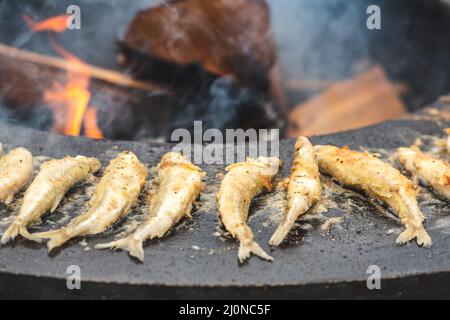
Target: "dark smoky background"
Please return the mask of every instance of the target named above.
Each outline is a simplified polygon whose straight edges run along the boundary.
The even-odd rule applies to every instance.
[[[401,97],[408,110],[417,110],[450,90],[450,43],[448,36],[450,29],[450,4],[443,0],[388,0],[382,1],[352,0],[268,0],[271,17],[271,29],[275,39],[280,70],[280,78],[289,110],[326,89],[327,84],[350,78],[362,72],[371,65],[381,65],[391,81],[404,84],[406,88]],[[116,61],[117,41],[122,38],[129,23],[138,11],[165,2],[156,0],[134,0],[130,1],[116,0],[38,0],[28,1],[0,0],[0,42],[5,44],[49,55],[57,55],[48,42],[49,33],[32,33],[20,16],[27,14],[38,20],[64,13],[69,5],[77,4],[81,7],[82,30],[71,30],[54,36],[64,47],[88,63],[110,69],[121,70]],[[214,96],[217,106],[209,116],[214,126],[221,126],[214,122],[214,112],[225,117],[227,100],[247,95],[239,92],[231,96],[228,91],[221,90],[224,80],[220,79],[209,92],[217,92],[226,99],[221,100]],[[382,30],[367,30],[367,7],[374,4],[380,6],[382,14]],[[295,84],[303,81],[318,84],[299,89]],[[198,100],[194,99],[187,104],[189,111]],[[189,117],[185,114],[173,123]]]
[[[377,1],[353,0],[349,1],[341,0],[271,0],[271,5],[274,31],[276,36],[284,78],[287,83],[293,79],[307,79],[325,81],[337,81],[359,73],[366,63],[380,63],[392,80],[408,84],[410,92],[404,97],[410,110],[415,110],[434,100],[440,95],[448,92],[450,88],[450,40],[448,36],[450,29],[450,5],[448,1],[395,0]],[[381,8],[382,30],[368,30],[366,26],[368,15],[366,11],[368,6],[374,4]],[[310,92],[296,95],[295,102],[304,99]]]

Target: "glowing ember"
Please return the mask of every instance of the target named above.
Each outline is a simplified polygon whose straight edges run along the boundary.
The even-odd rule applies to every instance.
[[[34,21],[31,17],[27,15],[23,15],[23,18],[32,31],[36,32],[49,31],[61,33],[66,31],[67,27],[68,15],[63,15],[57,16],[38,22]]]

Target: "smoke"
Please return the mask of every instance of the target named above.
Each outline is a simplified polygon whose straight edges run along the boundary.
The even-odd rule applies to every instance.
[[[272,23],[279,50],[279,54],[285,79],[336,80],[350,76],[359,70],[354,64],[355,58],[368,55],[369,46],[365,29],[367,14],[363,1],[333,0],[269,0],[272,12]]]
[[[277,117],[266,111],[266,106],[269,102],[265,96],[250,88],[241,86],[228,77],[222,77],[216,79],[211,82],[204,82],[200,83],[198,88],[191,90],[180,102],[179,112],[174,115],[169,133],[178,128],[184,128],[193,131],[194,121],[202,120],[205,130],[213,128],[223,131],[228,128],[246,128],[245,126],[256,128],[267,126],[269,123],[275,126]],[[258,118],[263,124],[255,122]]]
[[[41,105],[32,107],[26,106],[17,106],[13,108],[8,108],[8,103],[5,103],[0,96],[0,121],[11,124],[16,125],[23,125],[35,129],[47,131],[51,129],[52,125],[52,115],[50,110],[46,107]]]
[[[450,25],[447,12],[449,0],[422,1],[360,0],[267,0],[270,5],[273,31],[277,44],[283,80],[285,84],[295,79],[327,83],[351,77],[361,72],[361,62],[381,63],[393,81],[411,84],[415,95],[408,104],[419,108],[449,89],[450,80],[448,71],[450,48],[446,39]],[[79,5],[82,17],[81,30],[72,30],[62,34],[55,35],[56,41],[88,63],[111,69],[118,69],[116,61],[117,40],[121,39],[129,23],[138,11],[165,1],[158,0],[20,0],[0,0],[0,42],[45,54],[56,55],[49,43],[47,33],[32,34],[21,17],[24,13],[39,20],[63,13],[69,5]],[[218,79],[202,92],[207,96],[188,96],[183,102],[184,111],[174,115],[174,123],[184,126],[189,115],[195,120],[202,116],[199,111],[207,115],[204,120],[212,127],[235,126],[240,117],[238,110],[246,106],[263,106],[266,100],[243,88],[236,88],[226,79]],[[368,4],[379,4],[382,8],[383,23],[381,31],[371,32],[366,29],[367,9]],[[316,92],[302,92],[292,102],[296,103],[307,98]],[[0,118],[12,116],[7,111]],[[110,122],[116,124],[114,117]]]
[[[295,79],[313,83],[329,83],[339,80],[349,78],[361,72],[370,64],[378,64],[382,66],[391,80],[408,86],[411,90],[403,98],[410,110],[418,109],[433,101],[440,95],[444,94],[450,90],[449,58],[450,52],[450,43],[447,38],[450,31],[450,0],[413,0],[403,1],[381,0],[268,0],[271,5],[273,28],[277,41],[284,80],[285,84],[291,80]],[[367,30],[366,23],[368,17],[366,10],[369,5],[378,5],[381,9],[382,29],[375,31]],[[295,89],[291,91],[293,103],[301,102],[318,92],[313,90],[309,91]]]
[[[296,79],[339,79],[355,72],[352,68],[353,59],[367,48],[364,34],[357,31],[361,29],[365,10],[357,1],[335,0],[268,0],[271,9],[273,30],[279,49],[279,55],[285,80]],[[21,18],[21,14],[27,14],[39,20],[64,13],[67,7],[74,4],[81,8],[81,30],[71,30],[55,36],[57,42],[86,62],[103,67],[113,69],[117,68],[116,57],[116,41],[122,37],[130,21],[138,11],[163,2],[159,0],[135,0],[131,1],[117,0],[37,0],[16,1],[0,0],[0,41],[9,44],[45,54],[55,54],[49,43],[47,33],[32,34]],[[198,95],[186,97],[182,102],[182,110],[173,117],[173,125],[185,127],[192,120],[203,119],[209,127],[222,128],[239,126],[244,114],[253,114],[256,109],[259,114],[264,108],[266,99],[245,88],[237,88],[226,79],[217,79],[209,88],[200,91]],[[109,122],[116,124],[116,117],[111,117]],[[107,112],[101,112],[104,118]],[[101,111],[103,106],[97,106]]]

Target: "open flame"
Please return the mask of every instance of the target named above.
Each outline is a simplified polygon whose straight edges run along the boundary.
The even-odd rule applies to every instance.
[[[69,70],[78,70],[76,71],[68,71],[65,83],[58,82],[54,82],[52,87],[44,92],[44,100],[52,110],[54,115],[54,119],[53,130],[62,134],[74,136],[79,136],[83,131],[85,136],[95,139],[102,139],[104,136],[97,123],[97,110],[89,105],[91,95],[89,88],[91,77],[90,67],[76,56],[57,44],[53,41],[50,42],[57,53],[74,67]],[[23,17],[33,31],[37,32],[46,30],[56,32],[62,32],[66,30],[67,16],[57,16],[37,23],[27,16]]]
[[[67,23],[69,16],[67,15],[63,15],[57,16],[38,22],[34,21],[34,19],[27,15],[23,15],[24,20],[32,31],[35,32],[50,31],[60,33],[66,31],[67,27]]]
[[[78,136],[81,132],[83,121],[90,99],[91,95],[88,89],[90,80],[90,75],[71,72],[69,71],[67,75],[67,79],[65,84],[54,82],[52,88],[44,92],[44,100],[51,106],[54,113],[54,130],[67,135]],[[75,65],[78,68],[84,68],[84,63],[76,57],[59,46],[55,44],[53,44],[57,52],[70,63]]]
[[[88,137],[95,139],[101,139],[104,137],[102,132],[97,123],[97,109],[92,107],[89,107],[86,112],[85,114],[84,121],[84,125],[85,135]]]
[[[80,136],[84,125],[84,135],[90,138],[101,139],[103,135],[97,124],[97,113],[95,108],[89,107],[89,103],[91,96],[89,89],[89,85],[91,77],[88,66],[77,57],[56,44],[52,44],[58,53],[78,70],[83,72],[78,72],[68,71],[65,85],[56,81],[52,87],[44,92],[44,99],[54,111],[54,131],[73,136]]]

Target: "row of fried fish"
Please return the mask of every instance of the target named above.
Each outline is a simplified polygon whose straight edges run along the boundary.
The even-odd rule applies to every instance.
[[[49,239],[47,245],[50,251],[72,238],[102,233],[130,212],[145,184],[148,173],[147,169],[132,152],[124,152],[110,162],[98,184],[85,212],[72,220],[68,225],[58,230],[32,234],[27,231],[27,226],[34,223],[47,212],[54,212],[68,190],[100,170],[101,164],[97,159],[80,156],[48,161],[41,165],[40,171],[26,191],[18,216],[1,238],[2,245],[19,235],[39,243],[43,239]],[[288,208],[284,218],[268,243],[273,246],[281,244],[299,217],[320,202],[322,191],[319,170],[332,176],[343,185],[364,190],[368,195],[384,202],[395,210],[406,229],[398,238],[397,243],[403,244],[415,239],[420,246],[430,247],[433,243],[423,226],[424,218],[416,199],[417,189],[412,181],[402,175],[400,171],[370,154],[332,146],[313,146],[307,138],[299,137],[295,146],[295,153],[290,176],[286,181]],[[97,245],[98,250],[109,248],[127,250],[132,256],[144,261],[143,243],[147,240],[162,237],[184,216],[191,216],[192,206],[202,190],[202,177],[206,174],[180,154],[171,152],[164,155],[157,169],[158,191],[152,196],[147,220],[136,230],[126,238],[106,244]],[[238,257],[241,262],[245,261],[252,253],[266,260],[273,260],[257,243],[247,223],[250,205],[254,197],[265,189],[272,190],[272,181],[281,167],[281,159],[261,157],[229,166],[217,196],[220,218],[225,227],[240,243]],[[450,200],[450,168],[447,163],[424,154],[418,148],[401,148],[398,153],[400,162],[413,176],[414,180],[422,180]],[[33,159],[31,153],[20,147],[0,159],[0,201],[8,204],[12,202],[15,194],[27,185],[33,176]]]
[[[287,182],[288,209],[282,221],[268,243],[273,246],[277,246],[283,241],[299,217],[320,202],[322,192],[319,170],[333,177],[341,184],[364,191],[367,195],[382,201],[394,209],[406,229],[397,239],[397,244],[404,244],[415,239],[420,246],[431,247],[433,242],[422,224],[425,220],[417,201],[417,186],[398,170],[369,153],[353,151],[347,147],[339,148],[332,146],[312,146],[307,138],[301,136],[296,142],[294,159],[290,176]],[[264,188],[271,190],[271,180],[281,164],[275,159],[261,158],[257,160],[249,159],[246,163],[233,165],[227,168],[228,173],[223,180],[218,197],[220,215],[227,230],[240,241],[239,260],[244,261],[252,253],[271,262],[272,258],[254,241],[252,232],[246,224],[251,199]],[[410,171],[415,180],[422,180],[450,201],[450,168],[447,163],[424,154],[418,148],[401,148],[398,152],[399,160],[406,170]]]
[[[100,170],[101,164],[97,159],[80,156],[48,161],[42,164],[39,173],[27,189],[18,215],[2,236],[0,243],[4,244],[13,239],[19,234],[27,239],[39,242],[43,239],[49,239],[47,245],[50,251],[75,237],[99,234],[105,231],[116,222],[128,214],[138,198],[147,180],[148,171],[145,165],[140,162],[136,155],[130,152],[124,152],[110,162],[95,189],[94,194],[88,203],[86,212],[74,219],[66,226],[58,230],[32,234],[27,231],[27,226],[34,223],[47,212],[54,212],[69,189],[79,183],[86,180],[93,174]],[[167,153],[158,166],[158,175],[157,180],[159,187],[157,194],[152,199],[147,222],[127,238],[101,247],[123,248],[129,250],[131,254],[141,260],[144,260],[142,245],[144,241],[157,237],[161,237],[178,221],[185,215],[190,216],[191,209],[201,190],[204,173],[181,155],[177,153]],[[20,148],[0,159],[0,186],[1,200],[7,204],[11,203],[15,194],[25,187],[33,177],[33,159],[30,151]]]

